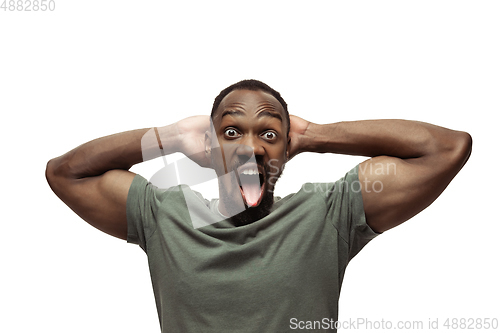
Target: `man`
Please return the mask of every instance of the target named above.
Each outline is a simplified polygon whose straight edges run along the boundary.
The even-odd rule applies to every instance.
[[[286,103],[278,92],[258,80],[245,80],[228,87],[215,99],[211,120],[206,116],[194,116],[164,127],[126,132],[91,141],[49,162],[46,173],[49,184],[57,195],[84,220],[104,232],[140,245],[147,253],[162,332],[280,332],[298,329],[336,331],[333,324],[337,318],[340,287],[347,263],[375,236],[406,221],[432,203],[464,165],[470,155],[472,141],[469,134],[419,122],[400,120],[370,120],[319,125],[288,114]],[[208,201],[182,184],[162,191],[127,169],[145,159],[180,151],[203,167],[214,168],[218,178],[220,199]],[[282,199],[274,198],[274,186],[288,160],[302,152],[335,153],[367,156],[371,158],[357,166],[336,183],[304,184],[300,191]],[[193,226],[196,219],[206,221],[203,226]],[[304,173],[315,172],[312,164]]]

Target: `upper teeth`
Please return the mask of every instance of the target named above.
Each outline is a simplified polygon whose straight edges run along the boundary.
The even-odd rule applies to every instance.
[[[258,173],[259,172],[255,169],[245,169],[247,170],[243,170],[242,173],[242,174],[247,175],[257,175]]]

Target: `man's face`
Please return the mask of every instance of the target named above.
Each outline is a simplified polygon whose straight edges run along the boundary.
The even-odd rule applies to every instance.
[[[213,118],[214,131],[207,145],[211,146],[211,157],[214,168],[218,176],[222,207],[227,215],[231,216],[240,211],[231,206],[243,201],[245,208],[251,212],[260,212],[254,216],[262,217],[268,214],[273,200],[274,186],[282,171],[287,158],[288,139],[285,112],[281,104],[271,95],[263,91],[235,90],[228,94],[222,101]]]

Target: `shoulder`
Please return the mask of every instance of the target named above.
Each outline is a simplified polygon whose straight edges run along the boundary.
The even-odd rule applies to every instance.
[[[196,191],[192,190],[190,186],[184,184],[172,186],[165,188],[160,187],[140,175],[136,175],[133,180],[128,194],[129,200],[141,198],[148,200],[154,200],[159,202],[172,200],[181,202],[190,199],[196,199],[208,207],[208,200],[205,199],[202,194]]]

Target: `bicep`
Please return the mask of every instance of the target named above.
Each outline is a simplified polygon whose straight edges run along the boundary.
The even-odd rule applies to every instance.
[[[93,226],[102,231],[113,236],[126,240],[127,238],[127,226],[126,207],[128,192],[134,178],[135,174],[131,172],[123,170],[111,170],[99,176],[76,179],[55,179],[51,184],[56,194],[77,214],[83,219]]]

